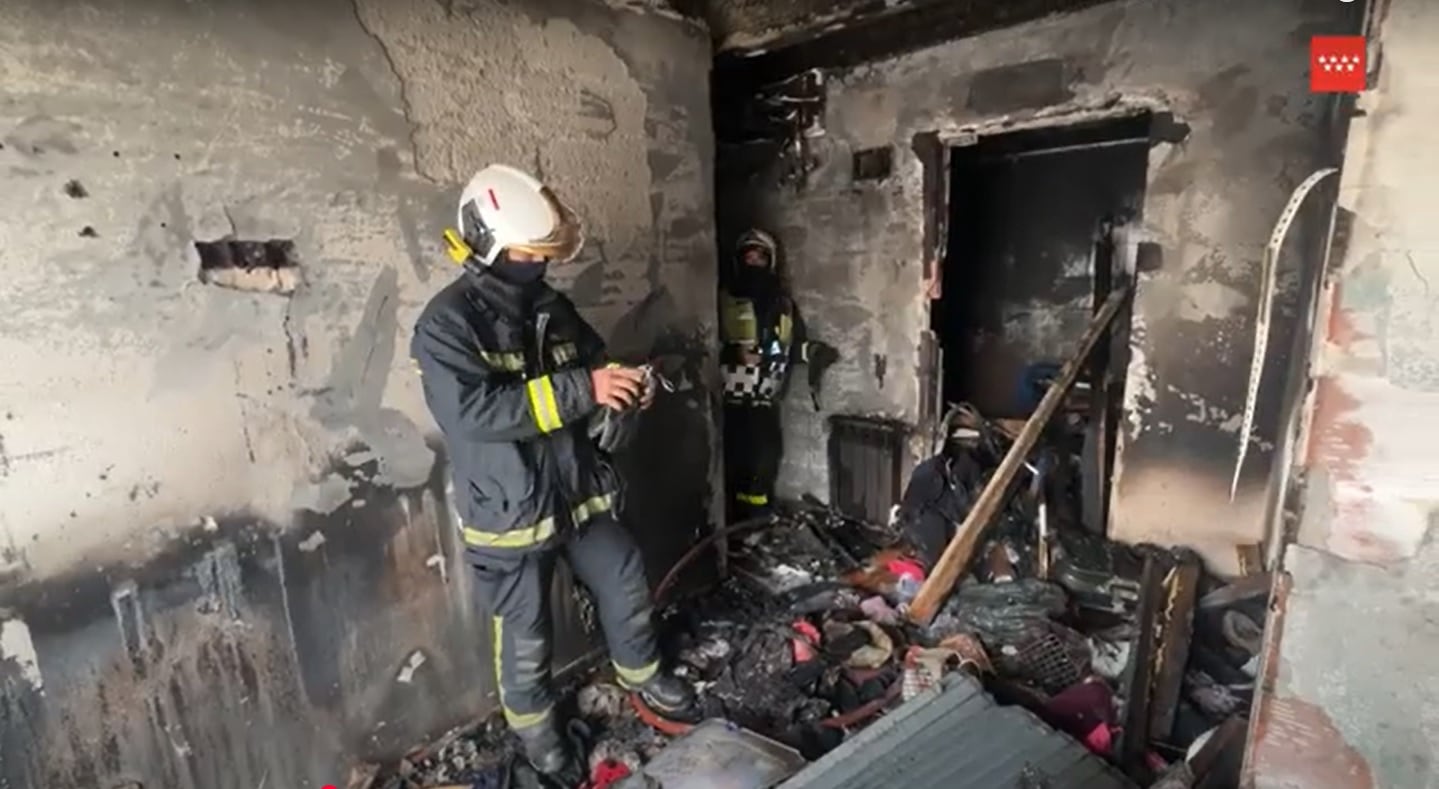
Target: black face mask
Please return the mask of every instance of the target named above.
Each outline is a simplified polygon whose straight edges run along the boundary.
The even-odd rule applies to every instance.
[[[778,277],[772,267],[766,267],[746,265],[742,261],[737,264],[735,275],[735,289],[738,295],[759,299],[771,296],[778,291],[779,285]]]
[[[510,260],[502,255],[489,268],[492,273],[500,279],[510,284],[521,286],[528,286],[536,284],[543,280],[547,272],[548,262],[515,262]]]

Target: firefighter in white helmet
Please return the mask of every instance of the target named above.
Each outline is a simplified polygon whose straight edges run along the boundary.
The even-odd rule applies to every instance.
[[[655,393],[640,369],[606,363],[604,343],[569,300],[545,283],[546,264],[573,260],[584,240],[580,221],[553,191],[523,171],[496,164],[479,171],[461,193],[457,231],[446,231],[451,256],[467,271],[432,299],[416,323],[411,353],[421,369],[425,399],[444,436],[449,453],[466,552],[480,600],[488,615],[502,711],[537,770],[576,783],[581,770],[552,711],[550,589],[555,560],[562,555],[593,595],[618,679],[661,713],[683,713],[694,701],[690,686],[660,670],[649,587],[638,546],[615,518],[618,478],[608,456],[589,438],[590,419],[602,408],[623,411],[650,406]]]

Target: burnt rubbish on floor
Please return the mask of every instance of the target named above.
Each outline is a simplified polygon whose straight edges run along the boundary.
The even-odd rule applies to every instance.
[[[883,525],[844,516],[812,500],[758,520],[734,524],[686,555],[660,585],[662,642],[667,659],[698,691],[700,724],[659,719],[601,674],[575,679],[567,694],[575,743],[589,754],[593,786],[682,786],[676,764],[737,786],[778,786],[808,763],[803,786],[834,762],[910,739],[886,734],[863,746],[844,744],[877,720],[904,715],[907,724],[989,728],[988,717],[919,709],[949,697],[955,681],[969,682],[988,703],[1027,711],[1004,725],[1038,735],[996,745],[1035,786],[1076,786],[1069,772],[1106,775],[1104,785],[1229,786],[1236,778],[1267,607],[1268,584],[1256,576],[1227,585],[1204,574],[1198,559],[1187,551],[1121,545],[1096,534],[1082,524],[1086,393],[1079,388],[1060,401],[974,548],[957,585],[948,590],[931,618],[917,617],[914,604],[1025,431],[1025,423],[986,419],[970,407],[953,409],[933,456],[914,470],[898,511]],[[399,788],[541,785],[515,752],[502,723],[491,721],[425,748],[380,773],[369,786]],[[680,598],[674,580],[707,559],[721,540],[728,546],[730,576],[712,588]],[[1039,756],[1043,743],[1071,742],[1091,761]]]

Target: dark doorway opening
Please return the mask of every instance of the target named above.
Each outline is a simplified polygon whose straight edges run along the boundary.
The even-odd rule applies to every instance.
[[[1147,171],[1151,121],[1149,115],[1134,115],[1102,122],[1005,133],[950,150],[946,256],[943,264],[941,297],[933,303],[933,329],[941,346],[943,403],[970,403],[988,417],[1022,419],[1029,415],[1044,392],[1045,371],[1055,369],[1075,353],[1096,309],[1123,275],[1123,231],[1140,220]],[[1111,329],[1112,342],[1100,343],[1080,388],[1092,395],[1083,429],[1087,464],[1086,526],[1104,530],[1109,472],[1114,456],[1114,423],[1122,400],[1128,321],[1127,309]]]

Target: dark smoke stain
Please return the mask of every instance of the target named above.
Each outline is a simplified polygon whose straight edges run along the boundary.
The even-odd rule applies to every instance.
[[[604,285],[610,262],[606,253],[605,244],[602,240],[592,239],[586,243],[583,254],[597,258],[595,262],[590,263],[574,280],[567,294],[578,307],[594,307],[603,304]]]
[[[1160,167],[1148,188],[1149,194],[1155,196],[1180,194],[1192,186],[1195,174],[1198,168],[1198,163],[1191,161],[1183,161],[1166,165]]]
[[[402,165],[398,150],[393,147],[386,147],[377,151],[377,167],[379,183],[382,190],[396,195],[397,203],[396,215],[407,253],[416,277],[422,282],[429,282],[429,268],[425,264],[425,257],[420,240],[419,225],[412,202],[403,192]]]
[[[22,155],[39,156],[48,151],[65,154],[74,154],[79,151],[70,138],[82,128],[73,122],[63,121],[44,115],[35,115],[24,120],[13,129],[4,139],[4,143]]]
[[[981,114],[999,114],[1063,104],[1072,99],[1074,95],[1068,84],[1064,60],[1058,59],[1044,59],[989,69],[975,73],[970,81],[967,103],[968,109]]]
[[[1213,128],[1216,135],[1222,139],[1231,137],[1243,131],[1249,124],[1258,110],[1259,102],[1257,89],[1251,85],[1245,85],[1236,89],[1230,97],[1215,110],[1213,118]]]
[[[578,113],[580,117],[595,122],[587,125],[583,133],[595,139],[607,139],[613,135],[618,126],[613,105],[605,98],[587,89],[582,88],[580,95],[580,105]]]
[[[687,157],[679,152],[660,149],[651,149],[648,156],[653,178],[656,183],[662,181],[673,175],[685,161]]]
[[[399,295],[398,274],[394,267],[386,266],[376,277],[365,306],[351,336],[337,356],[327,383],[328,391],[318,397],[313,408],[314,415],[323,425],[351,425],[358,421],[371,421],[378,414],[384,388],[389,376],[397,344]]]
[[[1244,82],[1251,72],[1248,66],[1240,64],[1226,69],[1211,77],[1200,85],[1197,91],[1200,112],[1209,112],[1216,134],[1222,138],[1231,136],[1244,128],[1258,109],[1259,99],[1257,90]]]
[[[1176,118],[1173,113],[1165,111],[1153,114],[1151,118],[1150,137],[1153,143],[1163,143],[1178,144],[1184,142],[1190,134],[1190,125]]]

